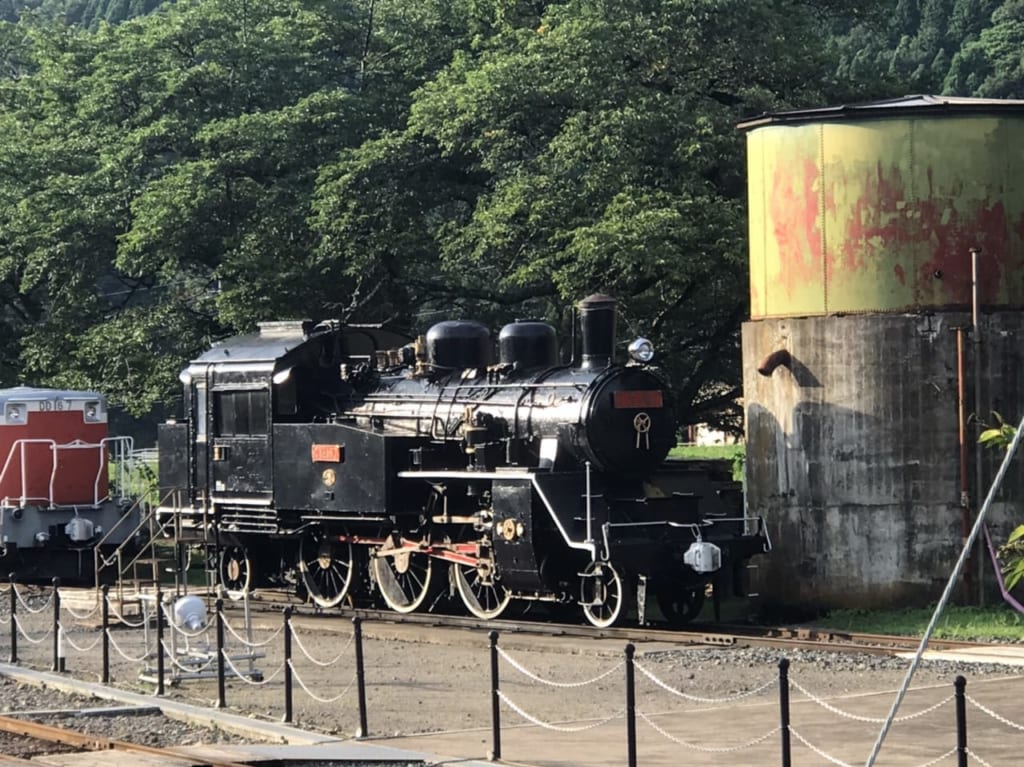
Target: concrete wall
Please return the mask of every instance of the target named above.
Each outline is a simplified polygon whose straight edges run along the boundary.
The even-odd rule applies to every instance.
[[[925,604],[941,595],[962,544],[957,404],[957,351],[955,326],[970,324],[969,314],[939,313],[932,315],[892,314],[771,319],[748,322],[743,327],[744,381],[747,433],[746,475],[748,511],[765,516],[775,545],[774,553],[760,563],[756,585],[769,602],[811,607],[875,607]],[[1024,410],[1023,363],[1024,312],[1003,312],[982,316],[982,420],[994,409],[1016,424]],[[1023,521],[1021,469],[1023,455],[990,519],[1002,534]],[[1002,457],[997,451],[985,450],[981,493],[973,492],[979,507]],[[766,377],[756,371],[769,352],[788,349],[792,361]],[[966,340],[967,414],[974,413],[973,342]],[[969,467],[974,473],[977,426],[969,428]]]

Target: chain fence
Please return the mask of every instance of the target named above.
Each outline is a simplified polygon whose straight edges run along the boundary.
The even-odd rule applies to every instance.
[[[183,619],[178,595],[156,592],[131,605],[99,590],[84,602],[80,591],[30,591],[13,582],[0,590],[0,603],[7,608],[0,617],[0,653],[7,649],[11,662],[40,666],[49,658],[52,670],[70,674],[84,666],[94,670],[96,657],[102,652],[101,682],[111,683],[112,668],[154,685],[157,696],[166,694],[165,683],[181,687],[186,682],[217,684],[217,708],[226,707],[228,698],[246,699],[248,687],[267,690],[282,703],[284,722],[295,722],[295,695],[301,695],[312,706],[328,707],[333,716],[357,717],[356,737],[369,737],[367,690],[393,683],[388,660],[378,659],[368,680],[360,618],[352,619],[352,632],[315,632],[295,624],[292,607],[283,608],[280,623],[253,622],[248,604],[234,606],[229,617],[221,600],[208,600]],[[778,674],[722,695],[705,694],[690,677],[683,686],[672,680],[674,669],[661,670],[626,644],[624,658],[603,657],[601,668],[559,667],[554,674],[532,666],[530,660],[499,645],[497,632],[490,632],[492,758],[501,759],[502,713],[540,730],[569,734],[623,728],[627,767],[636,767],[640,746],[661,740],[694,754],[728,755],[747,764],[780,760],[784,767],[809,759],[844,767],[858,767],[863,761],[829,747],[829,729],[814,709],[847,723],[873,725],[885,720],[857,708],[863,703],[838,703],[834,696],[817,693],[798,679],[790,679],[788,660],[780,659]],[[967,748],[967,708],[1008,731],[1024,732],[1016,711],[1004,712],[966,692],[966,680],[958,676],[953,693],[892,720],[898,726],[926,719],[935,732],[948,731],[949,742],[934,738],[934,751],[914,767],[933,767],[948,760],[994,767],[977,742]],[[777,706],[780,724],[758,732],[742,727],[720,729],[696,728],[687,712],[739,705]],[[566,718],[565,694],[591,702],[595,711]],[[637,732],[637,722],[643,722],[642,739]]]

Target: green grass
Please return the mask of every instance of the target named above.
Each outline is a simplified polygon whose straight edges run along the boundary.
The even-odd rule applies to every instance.
[[[157,496],[158,485],[157,476],[157,463],[153,461],[140,461],[135,464],[133,472],[128,475],[129,485],[123,489],[127,496],[135,498],[148,497],[154,500]],[[108,466],[108,473],[112,487],[121,490],[117,485],[119,477],[118,468],[112,460]]]
[[[687,460],[732,460],[732,469],[733,479],[739,481],[743,480],[745,452],[745,445],[678,445],[670,450],[669,457]]]
[[[1009,606],[1001,602],[992,606],[980,607],[947,606],[937,624],[932,637],[942,639],[965,640],[1024,640],[1024,616]],[[909,636],[923,636],[934,612],[934,607],[927,608],[886,611],[846,610],[833,610],[826,616],[813,622],[816,627],[840,631]]]

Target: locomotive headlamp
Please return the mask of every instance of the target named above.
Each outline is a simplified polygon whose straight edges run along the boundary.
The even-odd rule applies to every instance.
[[[24,422],[25,410],[25,406],[21,404],[9,404],[6,409],[6,421],[14,423]]]
[[[653,344],[648,340],[644,338],[638,338],[631,342],[628,348],[629,357],[633,360],[645,364],[651,362],[655,355]]]
[[[84,420],[87,422],[95,422],[99,420],[99,403],[94,401],[85,403],[84,414]]]

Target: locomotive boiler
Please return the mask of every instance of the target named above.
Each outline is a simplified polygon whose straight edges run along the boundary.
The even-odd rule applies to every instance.
[[[543,601],[579,607],[589,622],[602,628],[625,618],[683,623],[699,613],[709,584],[717,594],[741,588],[748,559],[770,548],[760,520],[746,518],[734,487],[665,457],[676,440],[670,390],[652,365],[652,346],[641,338],[630,345],[630,362],[615,362],[616,303],[608,296],[591,296],[580,304],[581,353],[562,363],[554,327],[538,321],[513,322],[500,331],[496,361],[490,331],[478,322],[440,322],[413,343],[377,327],[299,322],[262,324],[258,333],[222,341],[183,370],[186,418],[160,429],[161,512],[212,529],[220,547],[220,581],[231,590],[251,589],[260,579],[294,580],[322,607],[334,606],[347,599],[378,598],[399,613],[433,608],[444,592],[458,596],[470,614],[495,619],[509,607]]]

